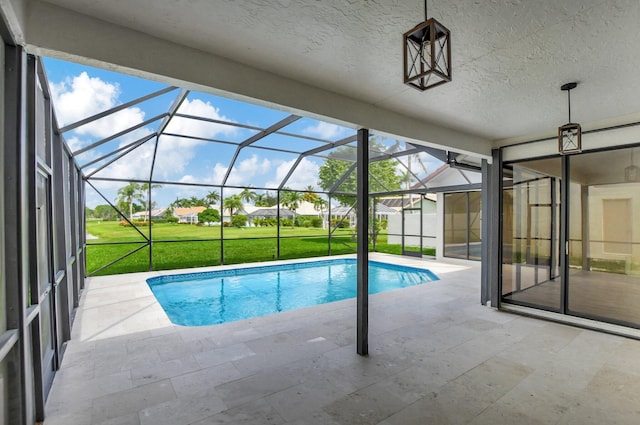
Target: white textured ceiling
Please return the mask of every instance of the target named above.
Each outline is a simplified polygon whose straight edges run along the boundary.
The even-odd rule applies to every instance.
[[[423,1],[416,0],[47,0],[52,4],[182,45],[188,46],[405,115],[494,140],[511,139],[553,134],[554,128],[567,122],[566,93],[559,91],[560,84],[576,80],[581,83],[572,93],[572,118],[587,127],[606,121],[623,122],[640,113],[640,0],[431,0],[428,12],[452,31],[453,82],[425,92],[419,92],[402,84],[402,34],[424,19]]]

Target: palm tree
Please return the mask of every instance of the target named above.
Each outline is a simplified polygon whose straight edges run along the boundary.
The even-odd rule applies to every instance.
[[[328,204],[328,201],[320,197],[316,197],[313,202],[314,208],[317,211],[321,214],[323,213],[324,209]]]
[[[233,213],[236,212],[241,209],[242,209],[243,205],[242,200],[239,195],[232,195],[226,198],[225,198],[223,203],[224,209],[228,209],[231,217],[235,214]]]
[[[299,206],[301,201],[303,200],[303,196],[299,192],[295,192],[290,190],[285,190],[282,192],[281,201],[282,205],[289,209],[293,212],[293,218],[292,227],[295,227],[296,211]]]
[[[203,204],[204,204],[207,202],[195,196],[192,196],[188,199],[189,203],[189,207],[200,206]]]
[[[128,204],[129,208],[129,220],[132,220],[133,210],[133,205],[134,199],[144,203],[144,197],[141,191],[141,185],[134,182],[130,182],[129,184],[117,190],[118,197],[116,201],[119,203],[124,203]]]
[[[316,199],[318,199],[318,195],[314,192],[315,188],[311,185],[308,185],[305,189],[305,193],[303,193],[302,197],[304,201],[314,204],[315,204]]]
[[[257,198],[257,194],[249,188],[244,188],[238,195],[240,199],[246,202],[248,202],[255,201]]]
[[[212,191],[205,195],[205,197],[206,201],[210,204],[208,205],[215,205],[216,202],[220,200],[220,196],[218,192],[216,191]]]
[[[329,206],[328,205],[328,201],[324,199],[319,196],[317,196],[313,201],[313,205],[315,210],[319,212],[319,216],[323,219],[322,223],[323,228],[325,228],[324,211],[325,207]],[[327,218],[327,222],[330,222],[330,218],[331,217]]]
[[[271,207],[277,204],[277,199],[274,195],[273,197],[268,191],[262,194],[256,194],[256,197],[254,201],[255,206],[266,207]]]

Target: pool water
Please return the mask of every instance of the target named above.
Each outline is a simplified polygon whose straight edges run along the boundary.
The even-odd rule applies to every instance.
[[[148,284],[173,324],[188,326],[198,326],[224,323],[356,297],[356,259],[336,259],[274,266],[253,267],[220,271],[163,276],[147,279]],[[420,284],[439,279],[428,270],[369,261],[369,293],[373,294]]]

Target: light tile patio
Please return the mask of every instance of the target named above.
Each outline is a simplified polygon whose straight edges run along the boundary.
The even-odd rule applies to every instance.
[[[160,272],[93,278],[87,282],[61,369],[56,376],[47,404],[46,425],[169,424],[177,425],[236,424],[384,424],[569,424],[640,424],[640,341],[497,311],[479,305],[479,263],[410,259],[375,254],[372,258],[429,268],[440,277],[440,281],[370,296],[369,357],[355,355],[355,299],[221,325],[191,328],[172,325],[144,281]]]

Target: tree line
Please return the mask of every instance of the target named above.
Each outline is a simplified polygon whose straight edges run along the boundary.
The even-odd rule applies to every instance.
[[[210,207],[221,202],[223,211],[227,211],[232,218],[242,212],[244,203],[251,203],[258,207],[274,207],[278,202],[277,192],[256,193],[250,186],[237,193],[221,200],[220,194],[215,190],[208,193],[203,197],[176,198],[165,211],[163,218],[174,217],[173,209],[202,206],[206,208],[205,222],[214,222],[215,214],[220,215],[219,210]],[[333,190],[340,193],[331,196],[343,205],[350,206],[355,203],[357,187],[356,174],[354,169],[346,176],[355,160],[355,149],[345,146],[330,153],[319,169],[318,184],[325,191]],[[132,219],[134,213],[157,208],[156,202],[149,202],[148,195],[150,190],[163,187],[156,184],[130,182],[118,190],[115,202],[116,207],[124,213],[128,213],[128,219]],[[369,163],[370,191],[394,191],[400,189],[404,181],[408,180],[408,176],[398,175],[396,163],[390,158]],[[308,186],[302,191],[296,191],[286,188],[280,191],[280,202],[282,206],[292,211],[295,219],[296,212],[303,201],[310,202],[321,215],[328,206],[327,201],[314,192],[314,186]],[[106,220],[114,220],[120,217],[110,205],[97,205],[93,210],[87,208],[86,212],[87,216]],[[384,150],[378,141],[372,140],[369,144],[372,149]]]

